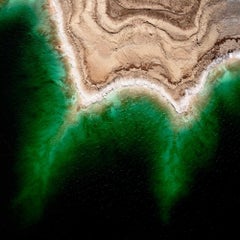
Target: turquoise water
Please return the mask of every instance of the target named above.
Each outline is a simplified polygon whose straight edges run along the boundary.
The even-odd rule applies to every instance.
[[[222,121],[223,115],[235,120],[239,118],[240,67],[236,66],[223,74],[212,89],[207,102],[202,106],[196,107],[200,115],[194,120],[177,128],[167,109],[147,96],[115,96],[114,100],[103,103],[102,111],[97,111],[89,109],[79,112],[73,122],[66,120],[71,106],[71,98],[74,93],[66,83],[66,73],[61,58],[51,45],[48,36],[42,31],[38,31],[43,21],[31,5],[21,5],[3,8],[0,13],[0,55],[2,68],[1,73],[1,89],[3,117],[5,127],[3,136],[5,146],[2,154],[7,170],[13,174],[6,174],[5,179],[11,182],[11,189],[5,194],[4,203],[12,212],[13,218],[32,223],[39,220],[45,213],[50,201],[63,193],[72,194],[67,183],[81,175],[81,181],[86,177],[90,182],[92,173],[99,176],[109,169],[116,169],[109,182],[114,182],[115,176],[118,180],[114,186],[118,186],[118,196],[126,191],[121,184],[132,186],[128,179],[136,185],[136,191],[141,188],[141,183],[146,187],[149,198],[153,199],[157,213],[160,217],[161,221],[166,223],[171,221],[171,211],[177,203],[189,195],[197,170],[211,165],[215,158],[223,130],[226,126]],[[139,201],[142,192],[128,195],[139,198],[129,202]],[[128,168],[133,172],[134,167],[140,175],[134,172],[134,178],[127,174]],[[83,193],[82,198],[85,198],[84,189],[78,189],[75,185],[74,190]],[[127,178],[121,180],[121,176]]]
[[[64,84],[65,76],[65,71],[58,55],[47,41],[46,35],[38,31],[39,20],[34,10],[30,5],[22,4],[17,5],[8,5],[1,10],[0,26],[1,36],[1,81],[2,101],[4,112],[4,121],[9,131],[5,136],[13,146],[12,150],[15,156],[14,161],[21,177],[17,179],[17,185],[21,188],[26,185],[29,185],[29,191],[34,191],[35,198],[33,203],[40,206],[42,201],[41,196],[44,191],[44,169],[40,170],[46,163],[44,162],[47,158],[49,145],[52,138],[58,131],[59,127],[63,124],[65,113],[67,110],[67,103],[66,94],[69,90]],[[20,199],[25,198],[25,190],[21,194]],[[35,171],[43,171],[38,175]],[[37,211],[37,207],[33,206]]]

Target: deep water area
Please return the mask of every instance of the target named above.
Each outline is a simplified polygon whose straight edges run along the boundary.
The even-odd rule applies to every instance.
[[[5,233],[27,239],[32,239],[38,236],[46,238],[57,237],[92,239],[100,238],[109,239],[172,239],[181,238],[186,239],[211,238],[215,239],[225,235],[229,237],[238,231],[238,219],[240,207],[240,164],[239,160],[240,148],[240,66],[231,66],[210,88],[211,92],[205,103],[195,107],[198,114],[196,118],[180,126],[176,125],[168,110],[148,95],[117,95],[99,104],[99,107],[81,110],[69,121],[74,92],[66,81],[67,74],[60,55],[52,46],[50,32],[44,28],[42,19],[32,5],[25,4],[12,5],[0,8],[0,70],[1,92],[1,163],[0,206],[1,212],[0,233]]]

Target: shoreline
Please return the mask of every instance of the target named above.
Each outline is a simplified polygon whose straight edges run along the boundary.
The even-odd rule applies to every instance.
[[[68,65],[67,74],[76,89],[76,101],[82,108],[86,108],[91,105],[102,101],[110,94],[126,89],[130,89],[134,88],[146,90],[151,94],[154,93],[161,102],[171,106],[177,114],[187,113],[188,112],[194,97],[198,97],[199,92],[203,89],[208,79],[208,75],[215,69],[227,63],[231,59],[236,59],[236,61],[240,59],[240,51],[233,52],[219,58],[214,59],[212,63],[207,66],[206,70],[202,71],[194,87],[184,89],[184,95],[178,100],[174,99],[161,84],[154,83],[144,78],[139,78],[125,77],[115,78],[114,81],[109,84],[98,91],[91,92],[84,87],[84,80],[80,70],[77,65],[76,55],[67,35],[64,28],[64,22],[63,11],[57,0],[48,0],[49,8],[49,17],[54,22],[57,32],[57,37],[61,46],[61,51]],[[50,13],[53,11],[54,15]]]

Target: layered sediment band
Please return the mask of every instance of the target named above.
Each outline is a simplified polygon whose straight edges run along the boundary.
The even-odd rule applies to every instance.
[[[161,101],[169,104],[178,113],[187,113],[194,97],[204,87],[208,77],[208,73],[221,64],[226,64],[229,58],[239,59],[239,44],[240,34],[236,24],[240,18],[236,11],[239,5],[229,4],[223,1],[204,0],[197,4],[192,1],[183,6],[179,3],[171,7],[165,3],[158,5],[153,1],[148,2],[147,12],[144,3],[140,1],[135,7],[135,2],[121,1],[79,1],[75,0],[62,2],[54,0],[48,0],[48,7],[51,18],[57,30],[59,40],[57,47],[66,59],[69,67],[69,77],[76,92],[76,98],[80,106],[84,108],[96,102],[102,101],[108,94],[114,91],[127,88],[141,88],[157,95]],[[232,23],[232,34],[230,35],[226,25]],[[228,12],[224,18],[222,12]],[[178,5],[182,8],[180,12]]]

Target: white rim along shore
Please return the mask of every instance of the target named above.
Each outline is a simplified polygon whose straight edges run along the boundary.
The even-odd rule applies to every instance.
[[[230,59],[240,59],[240,53],[239,51],[231,53],[220,58],[215,59],[207,68],[207,69],[203,71],[197,84],[192,88],[185,89],[185,94],[178,101],[174,100],[170,94],[160,85],[151,82],[146,79],[142,78],[125,78],[125,77],[114,79],[116,80],[112,82],[98,91],[94,90],[93,92],[88,91],[84,86],[83,82],[83,77],[78,67],[75,53],[66,33],[65,34],[63,11],[59,3],[59,0],[48,0],[49,6],[51,11],[51,15],[50,17],[53,21],[55,25],[60,43],[63,54],[69,64],[70,68],[68,73],[70,78],[73,82],[76,88],[76,94],[77,100],[81,106],[86,107],[94,103],[102,101],[109,94],[118,90],[130,88],[141,88],[149,91],[156,94],[162,102],[171,105],[178,114],[185,113],[187,112],[192,102],[193,97],[197,95],[204,87],[208,77],[209,72],[218,66],[226,63]]]

